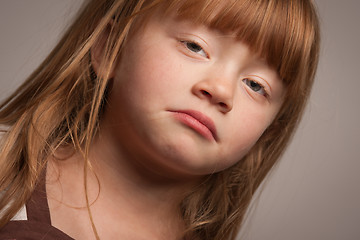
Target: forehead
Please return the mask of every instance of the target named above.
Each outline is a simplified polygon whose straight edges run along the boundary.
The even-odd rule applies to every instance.
[[[162,6],[165,14],[175,14],[178,18],[189,19],[196,23],[207,25],[209,27],[228,34],[233,34],[250,45],[257,45],[257,50],[261,42],[264,44],[265,42],[270,40],[270,35],[274,38],[279,27],[282,22],[286,21],[286,11],[282,8],[270,5],[271,0],[200,0],[168,0],[163,2]],[[279,38],[275,39],[280,42],[283,38]]]

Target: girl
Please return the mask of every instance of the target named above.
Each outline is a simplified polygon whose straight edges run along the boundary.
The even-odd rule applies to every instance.
[[[0,107],[0,123],[3,127],[0,160],[0,222],[2,239],[146,239],[235,239],[249,204],[257,188],[284,151],[300,119],[313,81],[318,59],[319,43],[318,20],[311,0],[88,0],[85,4],[78,17],[55,48],[41,65],[14,94],[4,101]]]

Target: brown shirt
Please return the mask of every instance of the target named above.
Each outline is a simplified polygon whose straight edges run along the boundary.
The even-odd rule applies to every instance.
[[[75,240],[67,235],[65,233],[51,225],[51,221],[49,209],[47,200],[45,184],[41,181],[42,182],[35,190],[30,199],[26,205],[26,216],[16,220],[12,220],[0,230],[0,240]]]

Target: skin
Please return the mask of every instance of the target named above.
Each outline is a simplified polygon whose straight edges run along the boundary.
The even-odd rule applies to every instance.
[[[270,125],[281,105],[284,88],[276,72],[233,35],[226,35],[202,26],[195,26],[189,22],[177,20],[170,16],[164,18],[151,16],[145,23],[135,26],[129,37],[118,63],[112,74],[112,87],[101,123],[99,134],[92,145],[89,157],[100,183],[101,192],[94,173],[89,172],[88,181],[90,202],[95,224],[102,239],[177,239],[183,229],[177,206],[187,191],[199,183],[204,176],[227,168],[239,161],[256,142],[266,128]],[[77,239],[94,239],[86,208],[76,209],[67,205],[85,207],[81,156],[75,154],[65,161],[59,162],[49,160],[47,187],[52,224]],[[178,114],[184,110],[196,111],[213,123],[216,129],[216,136],[205,126],[187,114]],[[92,61],[94,69],[98,70],[103,49],[100,44],[92,49]],[[67,219],[78,219],[71,222]]]
[[[194,26],[189,22],[177,21],[173,18],[162,19],[153,17],[140,32],[133,33],[124,51],[118,67],[114,72],[114,82],[104,122],[113,128],[116,144],[126,149],[128,158],[136,160],[138,164],[160,175],[171,176],[198,176],[220,171],[229,167],[241,159],[256,142],[263,132],[272,122],[282,103],[283,86],[276,72],[267,65],[265,61],[250,52],[247,46],[237,40],[231,35],[225,35],[202,26]],[[174,118],[174,111],[197,110],[214,121],[217,133],[217,139],[207,139],[193,128],[184,125]],[[262,90],[256,92],[249,87],[248,78],[264,86],[268,96],[264,96]]]

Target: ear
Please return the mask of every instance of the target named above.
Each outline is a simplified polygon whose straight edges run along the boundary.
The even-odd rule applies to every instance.
[[[92,67],[96,74],[97,75],[98,75],[100,67],[102,63],[105,53],[105,47],[110,31],[111,25],[110,23],[99,37],[97,41],[95,42],[91,48],[90,52],[91,58],[91,63]],[[109,75],[109,79],[114,77],[115,72],[114,68],[114,64]]]

